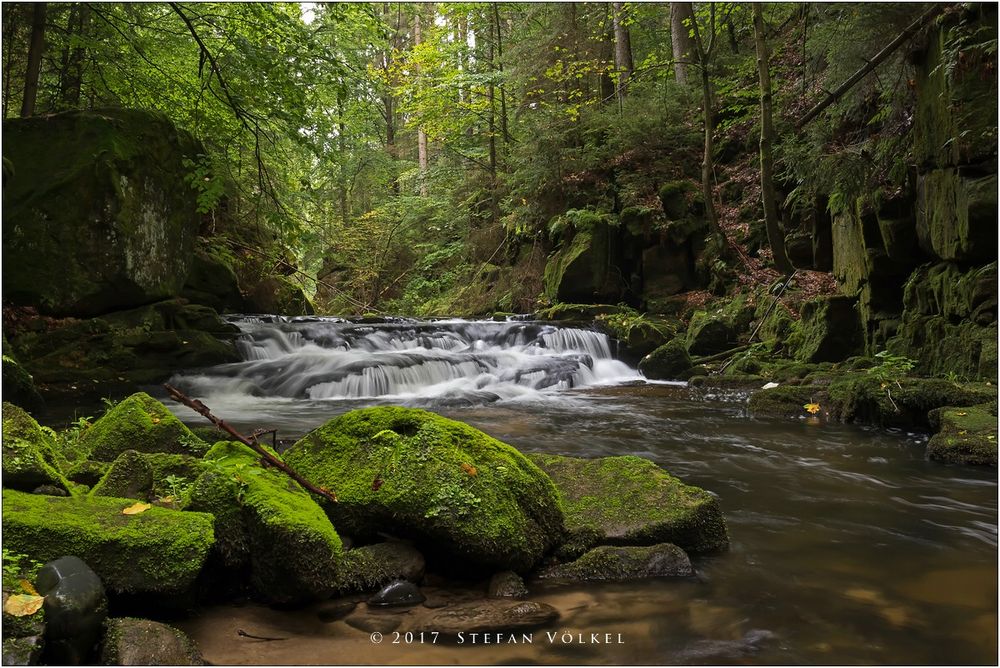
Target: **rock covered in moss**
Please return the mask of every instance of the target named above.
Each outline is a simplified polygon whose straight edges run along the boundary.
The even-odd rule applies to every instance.
[[[101,462],[90,460],[83,460],[70,465],[67,474],[67,479],[77,484],[93,487],[104,477],[111,465],[109,462]]]
[[[216,551],[227,569],[248,571],[249,585],[258,596],[271,603],[292,603],[329,597],[336,589],[338,572],[343,554],[341,539],[323,510],[299,484],[279,470],[261,468],[259,455],[243,444],[225,441],[215,444],[205,457],[208,469],[194,482],[189,508],[214,514],[218,545]]]
[[[127,450],[120,455],[107,467],[106,472],[89,493],[94,496],[107,496],[121,498],[132,498],[144,501],[154,501],[168,498],[172,508],[180,508],[186,505],[185,493],[207,466],[200,460],[191,456],[162,453],[141,453],[134,450]]]
[[[539,311],[534,316],[539,320],[562,321],[591,321],[599,317],[620,314],[626,311],[625,307],[616,305],[600,304],[587,304],[559,303]]]
[[[857,298],[841,295],[819,297],[805,302],[800,309],[801,318],[794,328],[787,341],[787,346],[797,360],[810,363],[821,362],[840,362],[864,349],[864,335],[857,307]]]
[[[343,560],[338,570],[336,590],[342,593],[361,592],[376,589],[394,580],[401,579],[419,583],[424,576],[425,562],[423,555],[410,544],[399,540],[358,547],[345,552]]]
[[[591,550],[572,562],[545,568],[537,577],[544,579],[561,579],[591,581],[614,581],[660,577],[687,577],[693,575],[694,571],[686,552],[669,542],[650,546],[600,546]]]
[[[646,355],[639,363],[639,371],[647,378],[653,380],[686,380],[693,374],[693,362],[683,340],[675,338]]]
[[[54,485],[67,491],[71,488],[59,469],[54,439],[24,410],[8,402],[2,404],[2,417],[3,453],[2,462],[3,486],[29,491],[41,485]]]
[[[308,479],[337,493],[339,503],[325,506],[333,522],[341,530],[361,537],[382,531],[412,537],[421,548],[481,567],[529,570],[562,535],[563,519],[556,491],[550,479],[518,451],[472,427],[423,410],[392,407],[381,407],[352,411],[330,421],[305,436],[284,454],[286,461]]]
[[[487,589],[487,597],[492,598],[513,598],[518,599],[526,597],[528,592],[523,579],[516,573],[509,571],[503,571],[493,575],[490,580]]]
[[[650,461],[634,456],[627,456],[585,459],[543,454],[532,454],[528,457],[551,477],[558,490],[565,513],[569,539],[559,552],[561,556],[572,558],[598,544],[615,544],[648,545],[670,542],[694,554],[724,549],[728,544],[727,528],[716,497],[703,489],[686,485]]]
[[[100,661],[101,665],[125,666],[144,665],[206,665],[198,646],[183,632],[169,625],[145,619],[129,618],[115,618],[108,620],[101,648]]]
[[[153,474],[152,469],[141,453],[133,450],[127,450],[116,458],[100,481],[94,486],[90,493],[93,496],[100,496],[146,500],[153,483]]]
[[[155,112],[125,109],[101,109],[4,120],[4,156],[14,162],[15,174],[4,187],[3,211],[5,223],[3,237],[5,298],[55,314],[94,315],[125,307],[135,306],[178,294],[189,269],[192,246],[200,220],[194,191],[186,180],[190,170],[183,164],[186,158],[194,159],[205,150],[186,132],[178,129],[166,116]]]
[[[804,385],[783,385],[766,389],[761,389],[753,393],[749,399],[748,408],[751,414],[756,417],[803,417],[809,414],[804,407],[808,404],[816,403],[823,410],[825,387],[809,384]]]
[[[104,497],[70,498],[31,495],[11,490],[3,490],[3,535],[6,548],[44,563],[68,554],[81,558],[99,575],[107,588],[116,593],[159,593],[170,594],[184,592],[199,574],[214,541],[213,518],[205,513],[183,512],[153,507],[137,514],[122,514],[124,509],[134,504],[133,500]]]
[[[206,247],[195,248],[192,258],[192,265],[184,286],[182,295],[195,303],[208,305],[220,312],[239,312],[243,310],[244,300],[239,288],[237,276],[233,268],[231,259],[217,249]]]
[[[2,354],[2,391],[6,400],[17,405],[30,410],[34,410],[43,405],[43,400],[37,389],[33,378],[17,360],[6,354]]]
[[[927,454],[930,459],[951,463],[997,466],[997,426],[996,403],[972,407],[936,409],[930,417],[932,421],[939,425],[939,431],[928,441]]]
[[[250,290],[246,305],[250,312],[265,314],[275,314],[292,316],[299,315],[311,315],[315,313],[314,307],[301,287],[286,277],[282,276],[271,276],[261,281]]]
[[[112,461],[127,449],[142,452],[160,452],[201,456],[209,447],[197,437],[161,403],[142,391],[121,401],[98,420],[81,436],[81,443],[90,449],[90,459],[102,461]]]

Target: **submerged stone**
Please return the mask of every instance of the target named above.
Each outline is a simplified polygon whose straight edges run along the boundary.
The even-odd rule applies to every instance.
[[[418,604],[426,600],[424,595],[420,591],[419,587],[413,583],[403,580],[395,580],[385,586],[367,601],[369,606],[380,607],[410,606]]]
[[[337,494],[339,503],[324,506],[337,528],[360,537],[385,532],[412,538],[422,551],[463,561],[471,567],[529,570],[562,535],[563,520],[556,491],[548,477],[517,450],[467,425],[418,409],[382,407],[352,411],[332,420],[308,434],[285,453],[285,460],[305,477]]]
[[[199,666],[206,664],[196,644],[183,632],[169,625],[146,619],[124,618],[116,618],[108,621],[100,656],[100,665],[127,666],[143,665],[184,666],[192,665]]]
[[[517,574],[511,571],[504,571],[493,575],[488,585],[487,596],[491,598],[514,598],[519,599],[524,597],[529,593],[522,578]]]
[[[128,397],[117,404],[91,426],[80,438],[81,445],[90,449],[90,459],[102,461],[112,461],[128,449],[146,453],[157,452],[202,456],[209,446],[200,440],[161,403],[144,392],[139,392]]]
[[[589,551],[574,561],[546,568],[537,577],[544,579],[560,579],[590,581],[615,581],[661,577],[687,577],[693,575],[694,571],[687,555],[684,551],[675,545],[667,543],[650,546],[600,546]]]
[[[685,484],[652,462],[635,456],[609,457],[589,460],[555,455],[531,454],[529,458],[551,477],[558,490],[565,513],[569,538],[559,551],[564,558],[573,558],[598,544],[635,545],[652,545],[660,543],[673,543],[690,552],[698,553],[724,549],[728,544],[727,528],[716,497],[705,490]]]
[[[40,571],[36,580],[36,588],[39,594],[45,597],[44,607],[46,619],[45,642],[45,661],[51,664],[80,665],[88,663],[99,638],[107,615],[107,600],[102,582],[95,572],[78,557],[66,556],[46,564]]]
[[[152,507],[138,514],[126,515],[122,511],[136,502],[132,500],[106,497],[70,498],[31,495],[11,490],[3,490],[3,537],[6,548],[44,563],[69,554],[81,558],[96,572],[109,590],[116,593],[178,593],[186,591],[200,572],[214,540],[212,516],[202,513],[184,512]]]

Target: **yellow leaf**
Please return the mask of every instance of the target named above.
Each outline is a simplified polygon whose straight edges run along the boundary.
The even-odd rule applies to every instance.
[[[127,515],[133,515],[141,513],[147,510],[151,507],[151,504],[138,502],[122,510],[122,514]]]
[[[152,419],[152,423],[155,424],[159,424],[161,420],[157,417],[153,417]]]
[[[471,465],[466,463],[462,463],[461,466],[462,470],[466,472],[469,476],[476,476],[478,473],[477,469]]]
[[[22,590],[26,593],[32,595],[37,596],[39,595],[37,591],[34,587],[31,582],[25,579],[19,580],[19,584]]]
[[[16,617],[22,617],[34,614],[42,607],[45,597],[26,594],[11,595],[4,605],[4,612]]]
[[[805,410],[811,414],[815,414],[819,412],[820,408],[820,405],[815,403],[808,403],[803,406]]]
[[[967,412],[963,411],[956,411],[955,415],[956,414],[958,416],[967,416],[968,414]]]
[[[175,498],[172,496],[164,496],[166,497],[161,497],[157,500],[160,502],[169,504],[174,502]]]
[[[967,433],[967,431],[965,430],[959,430],[958,433],[958,435],[966,435]]]

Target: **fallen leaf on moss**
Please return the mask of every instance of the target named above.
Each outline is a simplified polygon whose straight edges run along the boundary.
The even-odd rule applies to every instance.
[[[133,515],[141,513],[151,508],[151,504],[147,503],[138,502],[122,510],[122,514],[127,515]]]
[[[968,414],[967,412],[963,411],[957,411],[955,414],[958,416],[967,416]]]
[[[811,414],[815,414],[819,412],[820,408],[820,405],[815,403],[808,403],[803,406],[805,410]]]
[[[44,602],[44,597],[35,595],[25,594],[11,595],[4,605],[4,612],[15,617],[22,617],[31,615],[38,611],[42,606]]]
[[[462,470],[471,476],[475,476],[478,474],[478,470],[473,466],[467,463],[462,463],[461,466]]]

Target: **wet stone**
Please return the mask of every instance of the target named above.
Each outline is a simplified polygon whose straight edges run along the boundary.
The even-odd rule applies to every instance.
[[[353,600],[339,599],[341,600],[332,600],[324,603],[316,609],[317,616],[322,622],[327,623],[336,621],[352,613],[358,604]]]
[[[54,496],[60,496],[64,497],[69,496],[69,492],[63,488],[53,485],[45,484],[47,485],[41,485],[35,488],[32,492],[34,494]]]
[[[402,624],[402,619],[397,615],[375,614],[369,613],[365,614],[351,615],[345,620],[348,625],[359,630],[370,633],[376,632],[383,633],[389,633],[396,630]]]
[[[493,598],[513,598],[518,599],[524,597],[529,593],[521,577],[512,571],[504,571],[494,575],[491,579],[488,588],[488,597]]]
[[[437,631],[446,636],[456,636],[461,633],[516,631],[534,628],[553,622],[559,618],[559,612],[551,605],[529,601],[512,601],[497,599],[489,600],[483,600],[456,604],[443,609],[425,618],[414,631]]]
[[[103,585],[100,579],[89,566],[77,557],[66,556],[48,563],[39,572],[36,582],[36,588],[39,594],[45,597],[44,608],[46,621],[45,640],[45,662],[51,664],[79,665],[87,662],[101,634],[107,614],[107,601]]]
[[[368,600],[368,605],[378,607],[409,606],[424,602],[425,598],[416,585],[404,580],[397,580],[388,584]]]

